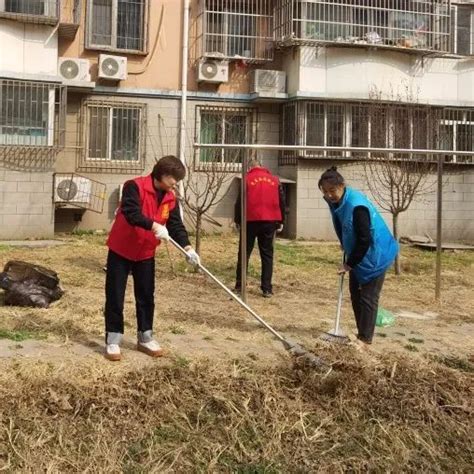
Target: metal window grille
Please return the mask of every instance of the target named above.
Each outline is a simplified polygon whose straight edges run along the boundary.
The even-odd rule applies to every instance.
[[[144,52],[146,48],[146,26],[148,6],[147,0],[89,0],[88,7],[88,47],[113,50],[134,51]]]
[[[273,2],[269,0],[202,0],[199,16],[202,56],[229,59],[244,58],[250,61],[269,61],[273,59]]]
[[[53,24],[57,21],[59,13],[59,0],[4,0],[0,2],[0,16],[23,21],[38,23],[49,23]]]
[[[402,48],[409,51],[429,51],[450,52],[450,0],[444,0],[310,0],[277,0],[275,11],[275,39],[280,45],[307,44],[320,44],[331,43],[372,46],[392,48]]]
[[[439,125],[439,148],[454,151],[459,151],[459,154],[450,155],[446,155],[445,161],[451,163],[470,164],[474,164],[474,158],[471,156],[463,155],[461,151],[474,151],[474,109],[463,109],[445,108],[442,114],[442,118]]]
[[[0,149],[26,147],[60,148],[64,146],[66,109],[66,88],[59,84],[0,79]]]
[[[460,55],[474,55],[474,5],[458,5],[452,8],[453,22],[454,29],[453,27],[453,34],[455,35],[454,42],[454,52]]]
[[[203,143],[242,144],[253,143],[256,135],[256,109],[248,107],[221,107],[197,106],[195,132],[196,130],[196,139]],[[216,165],[216,164],[229,171],[239,171],[245,150],[235,150],[204,149],[198,150],[195,159],[195,169],[205,169]]]
[[[282,127],[284,144],[311,146],[343,146],[425,150],[434,149],[457,151],[461,153],[446,155],[445,160],[451,163],[474,164],[472,157],[462,154],[461,151],[474,151],[474,109],[454,109],[415,105],[404,105],[384,103],[344,103],[309,101],[300,101],[283,105],[282,115],[283,119]],[[304,151],[298,153],[294,151],[281,151],[280,164],[295,164],[297,156],[304,158],[336,158],[359,159],[372,156],[364,152]],[[392,155],[388,158],[407,159],[417,159],[422,157],[407,153],[402,154],[398,153],[396,157]]]
[[[107,103],[91,101],[85,103],[83,109],[85,117],[85,129],[83,133],[85,145],[77,168],[84,170],[107,171],[140,171],[144,169],[146,113],[145,105],[133,103]]]

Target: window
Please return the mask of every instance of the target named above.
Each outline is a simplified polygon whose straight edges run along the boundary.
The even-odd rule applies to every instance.
[[[105,162],[111,165],[126,168],[128,164],[135,168],[141,160],[142,135],[141,130],[143,107],[135,105],[124,105],[100,104],[88,103],[87,108],[87,149],[86,161],[99,163]]]
[[[89,24],[88,47],[106,50],[119,50],[139,52],[145,52],[145,41],[147,0],[89,0],[88,18]]]
[[[306,137],[305,144],[309,146],[343,146],[345,135],[345,106],[337,104],[329,104],[307,102],[306,107]],[[309,151],[309,155],[324,155],[328,153],[332,156],[340,156],[342,152],[329,151],[331,152],[313,152]]]
[[[444,113],[444,117],[440,122],[439,136],[441,149],[457,151],[474,151],[474,110],[447,109]],[[446,155],[446,161],[457,163],[474,163],[473,157],[460,154],[453,155]]]
[[[252,59],[271,59],[273,35],[272,27],[273,21],[272,3],[268,0],[261,0],[256,2],[237,0],[205,0],[203,10],[201,14],[201,20],[204,38],[203,44],[204,56],[228,58],[241,57]]]
[[[55,136],[55,118],[55,105],[56,91],[61,87],[53,84],[8,80],[0,80],[0,145],[29,146],[54,146]]]
[[[369,143],[369,111],[367,106],[351,106],[351,146],[356,147],[368,147]],[[353,155],[356,156],[364,156],[364,153],[355,152]]]
[[[283,143],[309,146],[379,148],[430,149],[436,134],[436,126],[440,118],[440,109],[425,106],[405,105],[397,105],[379,102],[367,103],[349,103],[306,101],[299,101],[283,105]],[[304,152],[298,152],[298,156],[317,157],[341,157],[364,158],[371,155],[367,152],[331,151],[327,150],[315,151],[308,150]],[[282,154],[283,159],[296,156],[287,151]],[[468,131],[468,136],[462,143],[470,143],[471,137]]]
[[[245,144],[252,143],[253,139],[252,127],[254,110],[250,108],[241,108],[199,107],[199,113],[196,115],[199,120],[199,142],[205,144]],[[214,149],[203,149],[199,150],[199,158],[200,166],[210,163],[217,163],[235,168],[239,166],[242,161],[245,151],[240,149],[225,150],[213,148]]]
[[[3,11],[7,13],[14,13],[26,15],[34,15],[52,17],[57,17],[58,0],[5,0],[0,3],[0,11]]]
[[[456,53],[462,55],[474,55],[474,8],[469,6],[464,6],[458,5],[456,10]]]

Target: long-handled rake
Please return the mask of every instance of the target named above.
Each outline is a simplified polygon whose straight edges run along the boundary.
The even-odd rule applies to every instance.
[[[210,278],[226,292],[233,299],[249,313],[265,328],[275,336],[283,345],[286,350],[300,361],[307,365],[324,369],[328,374],[332,367],[320,358],[314,354],[305,349],[300,345],[287,339],[272,327],[252,309],[224,284],[200,263],[197,267]],[[188,255],[185,249],[180,246],[177,242],[170,238],[169,240],[181,253],[187,257]]]
[[[339,283],[338,300],[337,305],[336,316],[334,326],[332,330],[328,332],[322,334],[321,339],[329,342],[333,342],[341,344],[345,344],[349,342],[349,338],[345,335],[340,327],[341,315],[343,298],[344,276],[343,272],[340,277]],[[342,265],[345,261],[345,255],[343,253],[342,261]]]

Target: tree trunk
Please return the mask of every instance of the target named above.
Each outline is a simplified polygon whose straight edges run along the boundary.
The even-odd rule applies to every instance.
[[[199,256],[200,252],[201,238],[202,216],[201,213],[197,212],[196,217],[196,228],[195,230],[196,234],[195,243],[195,249]]]
[[[392,215],[393,231],[394,238],[395,238],[398,243],[399,241],[398,222],[398,218],[399,214],[397,213],[393,213]],[[398,253],[395,259],[395,273],[396,275],[400,275],[401,273],[400,258]]]

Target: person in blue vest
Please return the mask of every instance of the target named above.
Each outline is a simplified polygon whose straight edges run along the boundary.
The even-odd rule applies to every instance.
[[[329,206],[335,230],[347,258],[339,270],[339,274],[349,272],[349,282],[352,305],[358,330],[357,337],[364,347],[372,343],[375,328],[379,298],[387,269],[392,265],[399,250],[398,244],[374,204],[361,192],[353,188],[346,186],[343,176],[338,172],[336,167],[332,167],[323,173],[319,181],[318,186]]]

